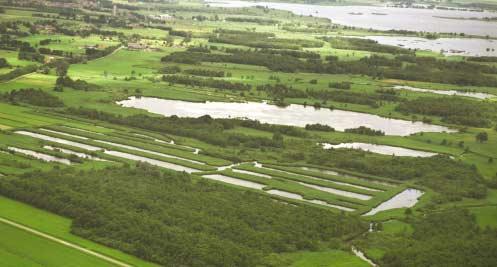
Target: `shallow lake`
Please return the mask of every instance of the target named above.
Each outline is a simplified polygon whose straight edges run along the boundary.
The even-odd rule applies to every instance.
[[[469,20],[469,18],[475,18],[494,17],[497,15],[492,12],[477,12],[471,11],[449,10],[422,9],[416,8],[401,8],[382,6],[325,6],[301,4],[262,2],[228,1],[211,0],[209,4],[212,6],[233,8],[238,7],[265,6],[265,7],[289,11],[298,15],[322,17],[331,19],[335,23],[369,29],[370,28],[381,30],[405,30],[430,32],[455,33],[464,33],[470,35],[489,36],[497,36],[497,23],[475,20]],[[465,20],[452,18],[466,18]]]
[[[419,190],[409,188],[396,195],[390,199],[382,203],[368,212],[363,215],[365,216],[374,215],[379,212],[393,209],[404,208],[408,208],[412,207],[417,203],[419,198],[425,193]]]
[[[416,150],[399,147],[384,145],[379,145],[367,143],[352,142],[354,143],[343,143],[335,145],[324,143],[322,145],[324,149],[338,149],[342,148],[357,149],[363,150],[385,155],[405,156],[416,157],[430,157],[438,154],[436,153]]]
[[[403,120],[386,118],[370,114],[340,110],[332,110],[324,108],[318,109],[293,104],[283,108],[265,103],[253,102],[238,103],[228,102],[208,102],[204,103],[162,99],[150,97],[130,97],[129,99],[118,102],[117,103],[125,107],[130,107],[144,109],[150,112],[167,116],[175,115],[181,117],[200,117],[204,115],[209,115],[214,118],[246,118],[259,121],[265,123],[305,127],[306,124],[314,124],[318,123],[328,125],[340,131],[350,128],[356,128],[360,126],[365,126],[376,130],[380,130],[384,132],[388,135],[397,135],[404,136],[419,132],[453,132],[455,131],[443,126]]]
[[[392,36],[368,36],[364,37],[358,37],[377,41],[378,43],[406,48],[421,50],[429,50],[437,53],[441,52],[446,55],[478,56],[497,56],[497,40],[472,38],[441,38],[434,40],[416,37]]]
[[[393,87],[394,89],[399,90],[405,90],[417,92],[422,92],[438,94],[445,95],[454,95],[468,97],[480,99],[486,99],[493,98],[497,97],[496,95],[484,93],[474,92],[466,92],[454,90],[441,90],[425,89],[408,86],[400,85],[398,85]]]

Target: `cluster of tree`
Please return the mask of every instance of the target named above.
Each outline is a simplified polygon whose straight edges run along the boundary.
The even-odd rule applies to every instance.
[[[338,168],[385,177],[397,180],[409,180],[428,187],[435,191],[441,193],[433,200],[442,202],[460,200],[465,197],[482,199],[487,195],[487,189],[485,185],[485,181],[474,166],[455,161],[444,155],[439,155],[427,158],[418,157],[414,158],[410,157],[396,157],[379,155],[358,150],[324,150],[320,148],[315,148],[309,158],[307,163]]]
[[[18,77],[24,75],[31,73],[36,71],[38,67],[35,65],[28,65],[28,66],[17,68],[8,73],[2,74],[0,74],[0,81],[7,81]]]
[[[53,50],[49,48],[41,47],[39,49],[38,47],[38,52],[41,54],[51,55],[60,56],[60,57],[65,56],[66,53],[64,51],[60,50]],[[67,55],[70,56],[72,55]]]
[[[63,91],[64,86],[65,87],[69,87],[76,90],[90,91],[91,90],[98,90],[100,86],[93,84],[91,84],[83,80],[78,79],[76,80],[71,79],[69,76],[61,76],[57,78],[55,86],[54,91]]]
[[[60,107],[64,106],[63,102],[58,98],[46,92],[39,89],[34,89],[30,88],[28,89],[12,90],[11,92],[7,92],[3,94],[0,94],[0,99],[7,102],[14,103],[25,103],[30,105],[46,107]]]
[[[192,34],[191,32],[187,31],[175,30],[171,29],[169,32],[169,35],[173,36],[177,36],[187,38],[191,38]]]
[[[225,75],[224,71],[220,71],[204,69],[186,69],[188,70],[184,70],[184,73],[191,75],[199,76],[212,77],[224,77]]]
[[[482,62],[486,63],[491,62],[497,62],[497,57],[493,56],[485,56],[483,57],[467,57],[466,59],[469,61],[478,62]]]
[[[242,191],[204,179],[195,181],[187,174],[168,172],[142,163],[134,167],[116,167],[95,171],[81,172],[70,169],[41,173],[30,173],[15,179],[1,179],[0,192],[5,195],[67,217],[73,220],[71,231],[78,235],[161,265],[171,265],[196,267],[215,266],[237,266],[241,267],[266,266],[265,257],[272,253],[292,252],[300,250],[317,250],[348,235],[355,235],[366,229],[366,225],[358,217],[334,213],[319,208],[285,205],[260,194],[246,190]]]
[[[394,46],[379,44],[377,41],[368,39],[358,38],[331,37],[326,37],[322,40],[328,41],[332,47],[337,49],[354,50],[358,50],[374,52],[394,54],[398,54],[413,53],[408,50]]]
[[[307,124],[305,127],[306,130],[320,131],[327,132],[333,132],[336,130],[332,127],[327,125],[317,124]]]
[[[240,22],[255,23],[263,25],[270,25],[277,24],[280,22],[277,20],[264,18],[252,17],[226,17],[225,20],[227,21],[236,22]]]
[[[328,85],[329,88],[342,89],[347,90],[351,89],[351,82],[330,82]]]
[[[30,52],[20,51],[18,54],[18,59],[21,60],[33,61],[35,62],[44,63],[44,59],[45,59],[44,55],[41,54],[37,52],[32,53]]]
[[[21,47],[19,48],[18,59],[23,60],[33,61],[41,63],[44,63],[44,56],[41,54],[33,47],[28,43],[27,42],[23,42],[22,44],[21,42]]]
[[[118,47],[119,49],[119,45],[115,46],[109,46],[103,49],[101,49],[87,48],[85,51],[85,55],[86,55],[88,60],[90,60],[98,58],[103,57],[110,54],[116,50]]]
[[[343,91],[333,90],[325,90],[307,89],[306,92],[307,97],[318,99],[324,102],[331,100],[336,102],[357,104],[368,105],[375,108],[379,106],[378,101],[398,101],[399,99],[396,95],[382,94],[367,94],[356,92]]]
[[[48,45],[53,41],[55,40],[49,39],[44,39],[39,41],[39,45],[42,46]]]
[[[30,45],[29,43],[20,41],[16,39],[12,36],[8,34],[2,34],[0,38],[0,47],[1,49],[10,50],[17,50],[21,48],[22,46],[26,46],[30,47]]]
[[[162,78],[163,81],[168,82],[172,84],[181,84],[189,86],[208,87],[224,90],[246,91],[251,89],[251,85],[240,83],[233,83],[228,81],[209,78],[207,79],[189,76],[177,75],[163,75]]]
[[[497,230],[488,228],[482,231],[479,227],[474,216],[466,210],[454,209],[430,213],[425,216],[413,221],[414,232],[411,237],[405,237],[392,245],[385,244],[388,249],[382,258],[380,264],[381,266],[390,267],[402,266],[406,267],[429,266],[468,266],[489,267],[494,266],[497,261]]]
[[[345,129],[346,134],[347,133],[359,134],[363,135],[376,136],[383,136],[386,134],[382,131],[380,130],[376,130],[363,126],[361,126],[357,128],[353,128]]]
[[[10,65],[5,58],[0,58],[0,68],[3,68],[10,67]]]
[[[314,52],[308,51],[293,50],[275,49],[261,49],[263,50],[259,50],[259,52],[269,54],[277,54],[285,56],[290,56],[298,58],[309,59],[318,59],[320,58],[320,54]]]
[[[291,98],[304,98],[307,96],[305,92],[294,88],[290,86],[290,87],[284,84],[276,83],[278,84],[270,84],[258,85],[256,88],[257,91],[262,91],[267,93],[267,94],[275,99],[279,99],[281,100],[288,97]]]
[[[173,65],[171,66],[166,66],[162,67],[159,71],[159,73],[164,74],[175,74],[181,72],[181,68],[178,66]]]
[[[477,127],[490,127],[492,118],[494,118],[497,111],[497,107],[494,104],[455,97],[444,97],[440,98],[432,97],[421,97],[416,99],[401,102],[396,108],[396,110],[407,114],[412,113],[426,115],[440,116],[444,122]]]

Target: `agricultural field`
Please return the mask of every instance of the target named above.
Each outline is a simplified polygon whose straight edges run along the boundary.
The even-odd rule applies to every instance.
[[[383,5],[375,1],[304,1],[308,4],[326,4],[321,14],[311,5],[275,4],[260,6],[247,2],[188,1],[46,1],[0,1],[0,266],[262,266],[266,267],[357,266],[466,266],[494,266],[497,246],[497,60],[492,43],[497,36],[491,28],[484,35],[476,30],[493,19],[481,17],[492,10],[493,2],[470,3],[458,1],[431,7],[434,11],[469,8],[475,19],[444,19],[476,27],[460,27],[461,33],[405,29],[383,29],[354,26],[354,20],[336,23],[332,8],[352,9],[348,16],[378,16],[378,21],[388,14],[355,12]],[[382,7],[389,12],[418,12],[419,7],[400,8]],[[396,45],[383,43],[382,38],[399,38]],[[481,46],[463,44],[475,41]]]

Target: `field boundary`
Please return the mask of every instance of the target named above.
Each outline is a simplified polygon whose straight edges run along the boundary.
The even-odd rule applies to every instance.
[[[115,259],[96,252],[90,250],[69,242],[63,240],[42,232],[15,222],[4,218],[0,216],[0,223],[4,223],[17,228],[33,234],[38,236],[49,240],[77,250],[86,254],[91,255],[121,267],[134,267],[131,265]]]

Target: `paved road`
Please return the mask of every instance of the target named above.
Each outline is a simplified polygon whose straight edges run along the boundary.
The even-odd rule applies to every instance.
[[[127,264],[118,260],[114,259],[99,253],[90,250],[69,242],[63,240],[36,230],[1,217],[0,218],[0,222],[10,225],[17,228],[28,232],[44,238],[63,245],[77,250],[82,252],[96,257],[118,266],[123,267],[132,267],[132,265]]]

